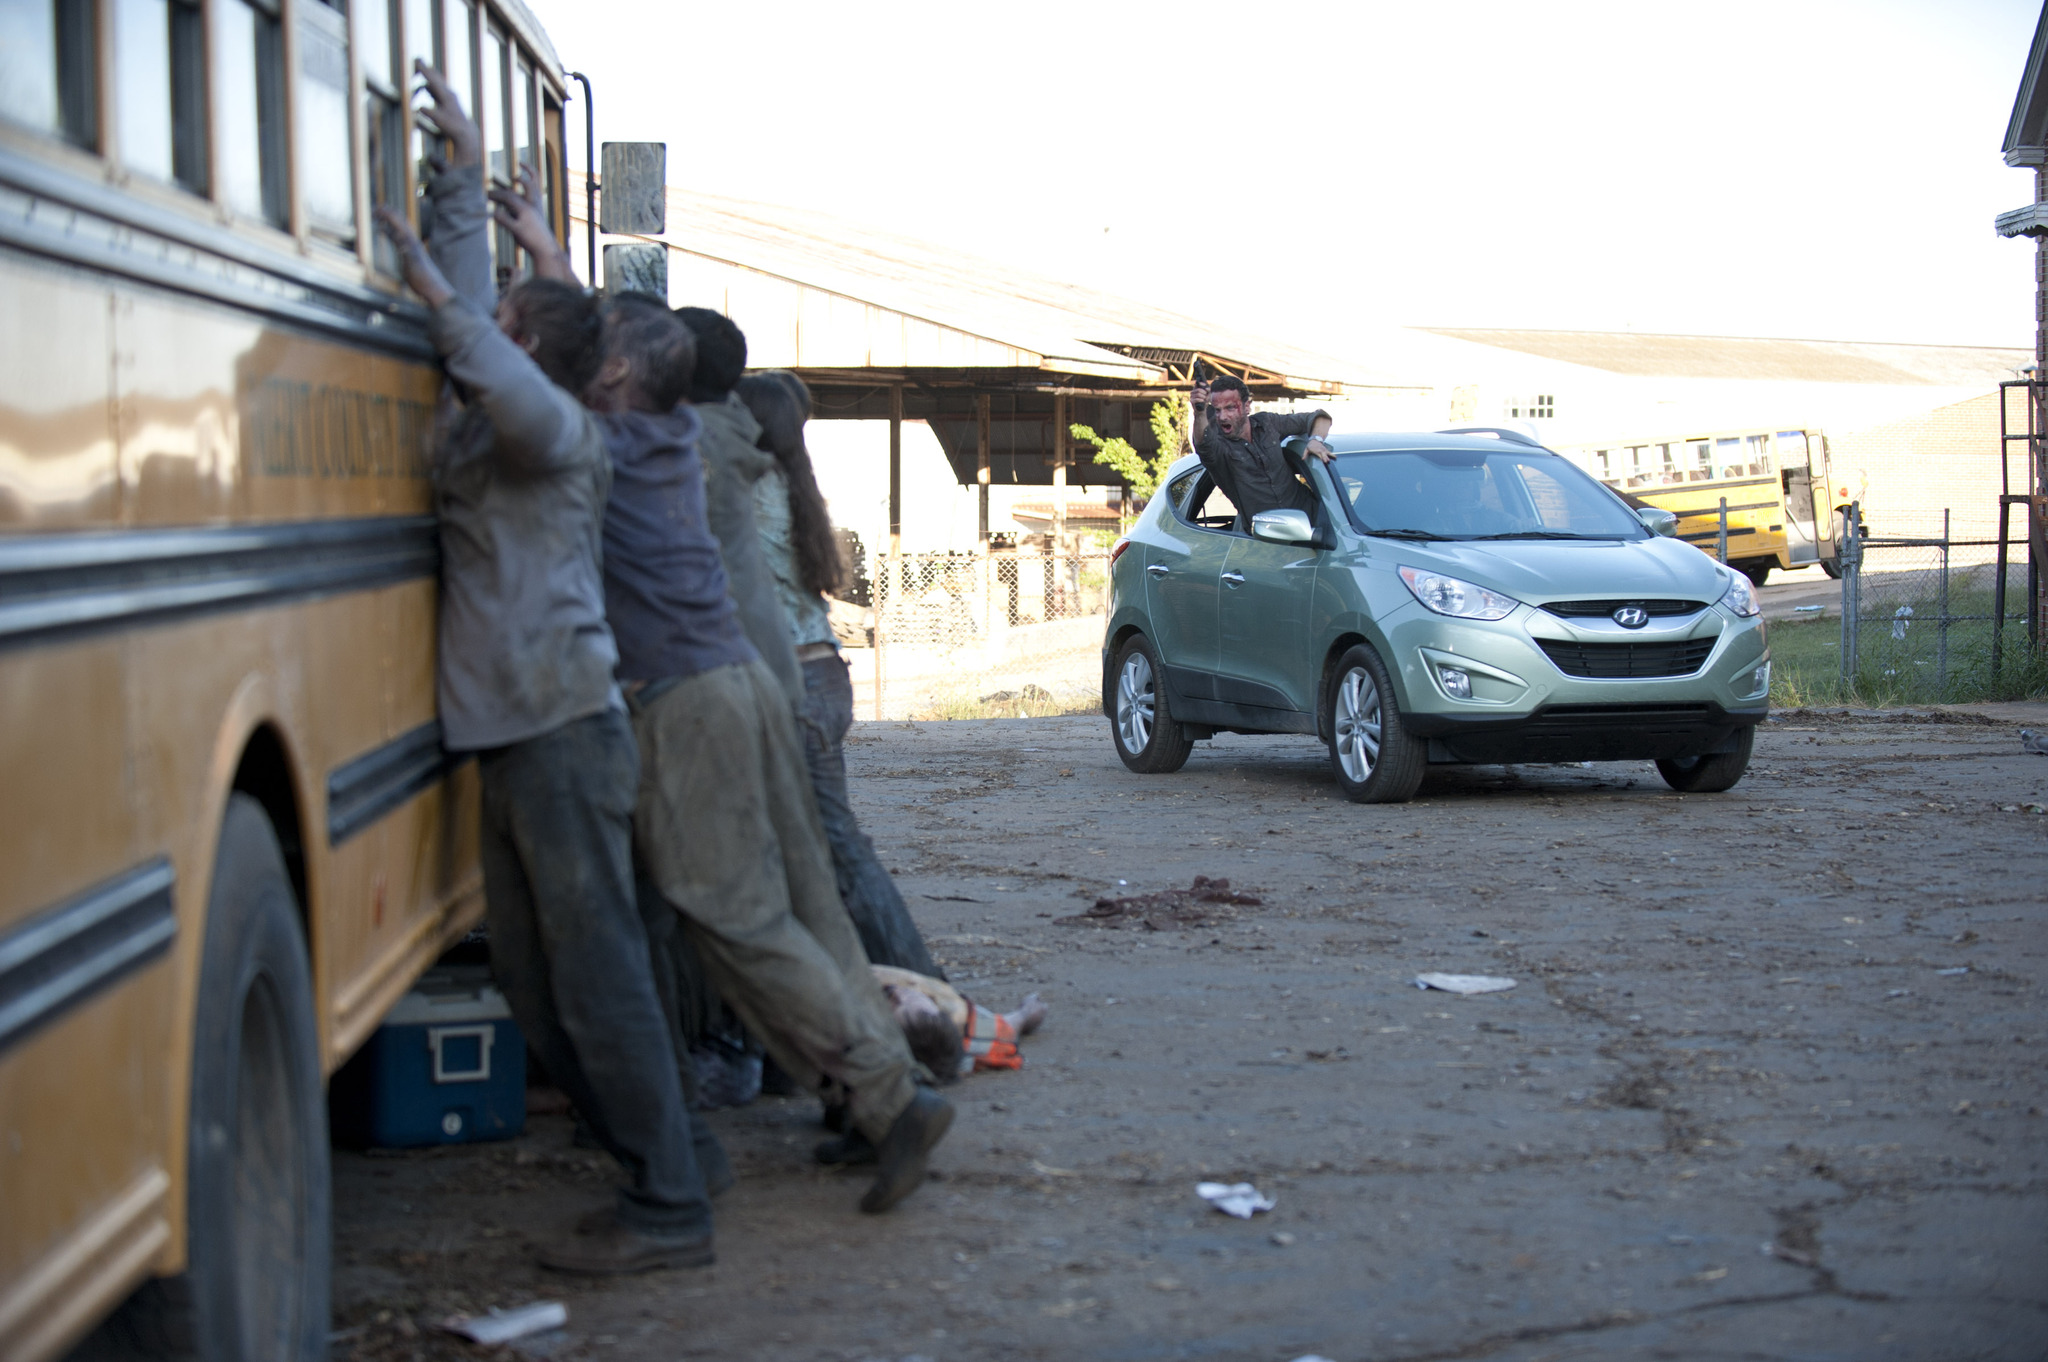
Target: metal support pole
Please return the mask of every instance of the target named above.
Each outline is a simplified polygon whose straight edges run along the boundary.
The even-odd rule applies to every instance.
[[[1066,553],[1067,505],[1070,399],[1064,394],[1054,394],[1052,493],[1053,497],[1051,558],[1052,564],[1052,589],[1056,599],[1065,596],[1064,558]],[[1047,600],[1045,610],[1046,620],[1054,618],[1054,600]],[[1066,617],[1063,609],[1059,617]]]
[[[980,393],[976,399],[977,438],[978,538],[979,551],[986,557],[990,548],[990,503],[991,481],[990,451],[991,435],[991,399],[988,393]]]
[[[2007,601],[2007,576],[2009,569],[2009,514],[2013,499],[2008,495],[2001,495],[1999,502],[1998,535],[1996,550],[1996,575],[1994,581],[1994,606],[1991,647],[1991,669],[1995,685],[2000,674],[2003,630],[2005,624]]]
[[[890,387],[889,424],[888,478],[890,553],[892,560],[901,553],[902,510],[901,434],[904,408],[902,386],[898,385]]]
[[[586,207],[588,288],[595,289],[601,286],[597,271],[597,222],[596,199],[598,187],[594,130],[594,101],[589,78],[581,72],[569,72],[570,77],[582,85],[585,102],[586,144]]]
[[[1719,499],[1718,519],[1717,557],[1724,566],[1728,563],[1728,499],[1724,496]]]
[[[1852,502],[1847,509],[1848,538],[1837,552],[1842,565],[1840,658],[1842,688],[1846,695],[1854,682],[1858,667],[1856,656],[1860,622],[1860,573],[1862,558],[1859,503]]]
[[[1937,662],[1937,682],[1945,691],[1948,669],[1948,642],[1950,607],[1950,557],[1951,509],[1944,508],[1944,526],[1941,547],[1941,578],[1939,588],[1939,611]]]

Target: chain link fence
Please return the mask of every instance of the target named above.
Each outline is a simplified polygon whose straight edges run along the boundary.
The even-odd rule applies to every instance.
[[[1847,537],[1842,554],[1840,676],[1842,692],[1909,702],[1982,698],[2031,687],[2040,665],[2027,646],[2026,617],[2028,574],[2025,561],[2007,563],[2003,592],[1999,588],[1996,539],[1953,537],[1945,513],[1939,533],[1917,537],[1861,535]]]
[[[978,553],[933,553],[879,556],[872,566],[865,646],[846,649],[855,687],[855,718],[896,720],[1036,716],[1094,711],[1100,704],[1100,653],[1109,596],[1109,549],[1089,546],[1068,553],[1027,548]]]

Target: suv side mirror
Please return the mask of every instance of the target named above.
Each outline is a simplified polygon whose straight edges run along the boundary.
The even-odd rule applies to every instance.
[[[1676,538],[1679,516],[1669,511],[1653,506],[1645,506],[1637,509],[1637,515],[1644,525],[1655,535],[1663,537]]]
[[[1252,517],[1251,532],[1254,537],[1272,542],[1295,544],[1312,544],[1316,538],[1314,527],[1307,513],[1298,509],[1287,508],[1261,512]]]

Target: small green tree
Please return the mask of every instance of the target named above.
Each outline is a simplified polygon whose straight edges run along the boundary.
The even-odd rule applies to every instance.
[[[1094,462],[1110,468],[1124,478],[1138,502],[1148,501],[1157,491],[1169,466],[1187,450],[1186,432],[1189,414],[1187,397],[1179,393],[1171,393],[1152,405],[1148,419],[1157,447],[1157,454],[1148,462],[1128,440],[1121,437],[1102,438],[1092,427],[1077,423],[1070,427],[1071,437],[1095,446]]]

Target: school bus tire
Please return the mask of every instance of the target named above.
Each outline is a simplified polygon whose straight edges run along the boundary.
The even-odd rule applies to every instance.
[[[1733,565],[1748,577],[1754,587],[1760,588],[1765,585],[1773,568],[1778,565],[1771,559],[1751,559],[1737,562]]]
[[[1755,728],[1745,725],[1738,732],[1734,752],[1670,760],[1658,760],[1656,765],[1660,775],[1669,787],[1681,793],[1720,793],[1732,788],[1746,771],[1753,751]]]
[[[328,1357],[331,1197],[327,1125],[306,947],[278,841],[259,803],[238,793],[229,802],[217,852],[197,997],[188,1156],[188,1268],[181,1275],[144,1284],[96,1339],[95,1357],[133,1356],[199,1362],[311,1362]]]

